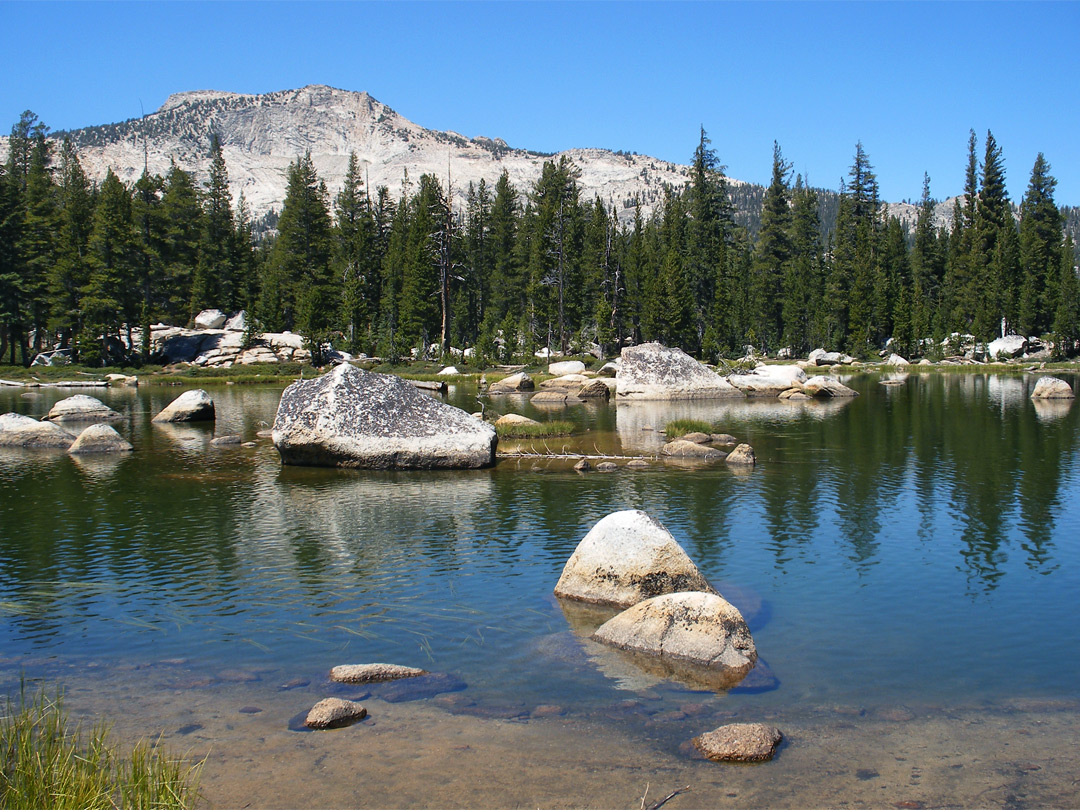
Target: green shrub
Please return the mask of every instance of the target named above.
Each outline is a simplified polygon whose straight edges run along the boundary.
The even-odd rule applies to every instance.
[[[665,432],[669,440],[676,439],[689,433],[693,433],[697,432],[709,434],[713,432],[713,426],[706,422],[700,420],[688,419],[680,419],[669,422],[665,428]]]
[[[532,424],[527,423],[496,426],[497,435],[501,438],[537,438],[563,436],[570,435],[574,429],[574,424],[569,421],[556,420]]]

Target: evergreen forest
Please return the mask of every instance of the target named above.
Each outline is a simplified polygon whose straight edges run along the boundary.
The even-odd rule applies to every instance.
[[[577,168],[564,158],[548,160],[532,187],[516,189],[505,172],[494,185],[469,184],[464,207],[454,206],[451,178],[407,177],[401,197],[393,200],[386,188],[366,189],[355,154],[342,189],[332,198],[307,154],[289,165],[287,194],[273,231],[259,233],[242,195],[234,207],[220,142],[211,136],[209,175],[201,182],[174,163],[164,177],[145,172],[129,187],[111,169],[100,183],[91,183],[70,140],[56,141],[30,111],[12,127],[8,159],[0,169],[0,362],[28,364],[38,351],[67,347],[86,366],[116,362],[111,346],[148,347],[151,323],[189,324],[202,309],[247,310],[250,333],[291,330],[307,337],[317,366],[324,345],[390,359],[452,356],[451,348],[473,347],[477,364],[512,362],[547,346],[554,353],[582,353],[591,347],[608,357],[630,343],[658,340],[707,361],[789,348],[797,357],[818,346],[870,358],[886,347],[906,357],[941,356],[952,334],[970,334],[982,342],[1009,333],[1046,337],[1060,357],[1075,355],[1080,344],[1080,288],[1070,224],[1075,228],[1076,210],[1057,206],[1051,166],[1040,152],[1018,205],[1007,197],[1003,153],[991,133],[968,140],[965,185],[948,224],[936,223],[929,178],[925,176],[917,221],[912,228],[887,214],[869,156],[860,142],[826,223],[821,190],[808,187],[774,143],[771,178],[751,227],[739,220],[722,164],[702,129],[684,188],[667,188],[662,204],[646,218],[639,202],[621,223],[613,207],[579,193]],[[126,362],[152,361],[136,349]]]

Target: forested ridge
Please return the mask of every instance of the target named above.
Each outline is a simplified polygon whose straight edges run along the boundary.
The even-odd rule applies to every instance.
[[[1080,339],[1080,292],[1071,230],[1078,226],[1079,210],[1058,208],[1049,162],[1039,153],[1020,203],[1007,196],[1003,155],[991,132],[969,138],[964,193],[955,199],[950,224],[938,224],[928,176],[913,228],[887,213],[867,151],[858,143],[849,173],[835,194],[809,188],[774,144],[771,183],[761,193],[759,217],[738,217],[732,188],[704,130],[700,134],[685,187],[667,188],[662,203],[647,217],[639,205],[628,223],[598,198],[582,199],[576,166],[565,158],[548,161],[531,187],[516,189],[505,172],[494,185],[469,183],[464,207],[453,206],[453,177],[408,177],[398,199],[384,187],[368,190],[354,154],[342,190],[332,198],[307,154],[289,164],[287,194],[273,232],[258,234],[242,195],[234,208],[220,142],[211,137],[211,167],[204,183],[174,163],[164,177],[146,172],[129,187],[110,170],[101,184],[90,183],[71,140],[58,143],[29,111],[12,129],[8,160],[0,169],[0,359],[26,364],[39,350],[70,347],[84,364],[102,364],[117,343],[148,348],[151,323],[188,324],[201,309],[247,310],[251,332],[292,330],[308,337],[316,364],[323,344],[391,359],[474,346],[479,363],[508,362],[545,347],[566,354],[597,346],[608,356],[627,343],[657,340],[707,360],[790,347],[797,355],[819,346],[869,357],[885,347],[909,357],[941,355],[943,339],[956,332],[987,341],[1004,333],[1046,336],[1060,355],[1075,355]]]

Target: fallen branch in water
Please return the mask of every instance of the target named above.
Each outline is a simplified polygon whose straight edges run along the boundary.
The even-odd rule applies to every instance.
[[[547,450],[546,452],[524,451],[516,451],[510,452],[502,451],[496,452],[496,458],[543,458],[566,459],[609,460],[656,460],[656,456],[629,456],[613,454],[605,454],[601,453],[597,455],[577,453],[557,453]]]
[[[675,790],[662,799],[645,808],[644,802],[645,800],[645,796],[642,797],[642,810],[658,810],[671,799],[674,797],[690,790],[689,785]],[[646,795],[648,791],[648,786],[647,784]]]

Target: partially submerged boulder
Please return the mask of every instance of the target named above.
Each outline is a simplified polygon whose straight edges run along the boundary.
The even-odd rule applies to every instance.
[[[577,392],[577,396],[584,399],[588,398],[609,399],[611,394],[611,388],[602,379],[594,379],[585,383]]]
[[[121,414],[113,410],[96,398],[81,394],[66,398],[55,403],[44,419],[52,421],[81,421],[88,422],[115,421],[123,418]]]
[[[125,439],[110,425],[103,423],[98,423],[89,426],[82,431],[67,451],[71,454],[110,453],[133,451],[133,446]]]
[[[488,389],[488,394],[496,394],[526,392],[534,390],[535,384],[532,378],[524,372],[519,372],[502,379],[491,384]]]
[[[172,422],[214,420],[216,415],[214,401],[205,390],[199,389],[192,389],[184,392],[163,409],[152,421],[157,422]]]
[[[425,670],[407,666],[381,663],[345,665],[335,666],[330,670],[329,677],[331,681],[346,683],[369,683],[389,681],[404,678],[416,677],[428,674]]]
[[[367,715],[366,708],[359,703],[339,698],[326,698],[315,705],[309,712],[305,721],[306,726],[313,729],[322,729],[337,728],[362,719]]]
[[[743,443],[736,446],[727,456],[725,460],[727,464],[747,466],[754,466],[756,463],[756,456],[751,445]]]
[[[715,761],[752,762],[766,761],[772,758],[783,737],[779,729],[759,723],[737,723],[723,726],[694,738],[692,743],[706,758]]]
[[[808,378],[803,370],[797,366],[789,365],[762,365],[745,374],[733,374],[728,376],[728,381],[749,397],[776,397],[786,390],[800,386]]]
[[[274,422],[272,438],[284,465],[332,466],[380,469],[479,468],[493,465],[497,440],[495,429],[461,410],[430,397],[400,378],[366,371],[344,363],[318,379],[297,381],[284,390]]]
[[[724,452],[704,444],[682,438],[666,443],[661,450],[661,455],[673,457],[690,458],[709,460],[719,460],[725,457]]]
[[[551,390],[546,390],[535,394],[530,399],[531,404],[564,405],[568,403],[569,394],[565,391]]]
[[[801,388],[804,393],[812,397],[832,397],[836,398],[855,397],[860,394],[834,378],[825,376],[810,376]]]
[[[648,343],[623,349],[617,376],[617,401],[644,400],[670,400],[742,397],[742,393],[725,379],[677,348],[667,348],[658,343]]]
[[[715,592],[690,558],[661,523],[639,509],[614,512],[598,521],[580,542],[566,564],[554,591],[556,596],[597,604],[620,606],[630,606],[654,596],[680,591],[696,590],[711,593]]]
[[[1070,399],[1074,397],[1074,392],[1068,383],[1062,379],[1050,376],[1045,376],[1039,378],[1031,395],[1031,399]]]
[[[593,640],[632,652],[711,669],[730,675],[732,685],[748,673],[757,660],[756,647],[742,613],[716,593],[678,592],[653,597],[628,608],[599,627],[593,635]]]
[[[51,448],[68,449],[76,438],[57,424],[37,420],[24,415],[13,413],[0,414],[0,447],[35,448]]]

